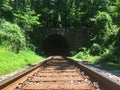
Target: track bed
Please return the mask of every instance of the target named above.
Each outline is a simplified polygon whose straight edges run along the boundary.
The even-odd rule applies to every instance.
[[[116,84],[94,72],[86,68],[86,67],[79,64],[75,61],[67,58],[64,58],[60,56],[53,56],[47,60],[44,61],[33,68],[27,71],[22,73],[23,74],[17,75],[7,80],[2,83],[0,83],[0,90],[2,89],[3,90],[110,90],[114,89],[115,90],[119,90],[120,86]],[[96,80],[99,83],[95,83]],[[104,87],[106,88],[103,88]]]

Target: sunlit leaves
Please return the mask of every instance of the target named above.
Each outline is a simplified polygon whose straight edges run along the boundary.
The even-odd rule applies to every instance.
[[[36,15],[35,16],[35,11],[23,12],[20,11],[19,13],[15,13],[14,15],[16,18],[15,17],[15,22],[19,24],[18,25],[22,26],[20,27],[28,31],[32,30],[31,29],[31,25],[37,25],[41,23],[39,22],[38,22],[40,14]]]
[[[95,40],[97,43],[105,45],[109,45],[110,43],[111,42],[108,42],[110,39],[112,44],[112,41],[117,34],[119,29],[116,25],[113,24],[111,16],[107,13],[105,12],[98,12],[98,14],[91,20],[95,22],[95,31],[96,29],[95,34],[95,38],[96,36]]]
[[[1,9],[3,9],[5,11],[9,11],[13,9],[11,5],[10,4],[10,0],[2,0],[0,4],[1,5]]]
[[[17,52],[22,49],[25,49],[26,45],[26,40],[23,33],[22,32],[19,26],[16,24],[11,23],[4,20],[1,20],[0,25],[0,45],[2,45],[10,50]]]

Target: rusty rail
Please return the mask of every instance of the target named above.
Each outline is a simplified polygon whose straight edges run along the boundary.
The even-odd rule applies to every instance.
[[[68,59],[72,61],[71,62],[77,65],[81,70],[82,71],[92,79],[100,83],[100,85],[101,89],[106,90],[120,90],[120,83],[118,83],[114,81],[113,81],[107,77],[104,76],[100,73],[88,68],[88,67],[83,64],[71,59]]]
[[[89,69],[84,65],[79,63],[78,62],[71,59],[61,57],[57,57],[55,56],[49,59],[45,60],[39,64],[20,74],[13,77],[2,82],[0,82],[0,90],[34,90],[32,89],[37,90],[35,89],[39,90],[43,89],[45,90],[49,89],[56,90],[56,89],[63,90],[61,89],[70,90],[120,90],[120,84],[113,81],[104,76],[103,76],[97,72],[94,71]],[[98,82],[98,84],[96,83],[93,82]],[[84,75],[83,73],[84,71]],[[89,79],[88,77],[89,75]]]

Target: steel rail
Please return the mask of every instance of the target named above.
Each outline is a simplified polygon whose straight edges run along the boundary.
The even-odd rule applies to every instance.
[[[105,76],[104,76],[100,73],[89,68],[83,64],[78,62],[79,61],[77,61],[70,59],[68,59],[72,61],[71,62],[77,65],[80,69],[81,70],[87,75],[94,80],[100,83],[101,85],[101,89],[103,86],[104,90],[120,90],[120,83],[116,82]]]
[[[12,85],[13,87],[19,83],[19,80],[21,80],[21,83],[23,81],[28,77],[30,76],[28,75],[32,73],[29,73],[33,71],[34,73],[38,67],[39,67],[44,64],[49,60],[49,59],[50,58],[46,59],[36,65],[31,65],[33,66],[29,68],[29,69],[22,72],[18,73],[15,75],[13,75],[13,76],[2,81],[0,81],[0,90],[4,90],[2,89],[6,90],[10,90],[6,88],[10,88]],[[25,77],[26,76],[26,78],[22,78]],[[35,70],[35,71],[34,71],[34,70]]]
[[[106,77],[102,75],[98,72],[94,71],[90,69],[86,66],[81,63],[77,63],[79,62],[68,58],[65,59],[67,59],[71,62],[70,63],[74,64],[81,69],[79,70],[82,71],[86,74],[84,75],[88,75],[91,79],[96,81],[96,82],[100,83],[100,86],[101,90],[120,90],[120,83],[118,83],[114,81],[113,81],[107,77]],[[29,74],[29,73],[35,70],[39,67],[46,63],[48,62],[46,61],[48,61],[52,58],[48,58],[50,59],[47,59],[36,65],[35,66],[30,68],[30,69],[16,75],[12,77],[1,82],[0,83],[0,90],[9,90],[6,88],[9,88],[9,84],[10,85],[14,86],[16,84],[12,82],[16,82],[17,85],[19,83],[17,81],[22,78],[27,75],[28,78]],[[27,78],[23,78],[25,79],[20,81],[23,81]]]

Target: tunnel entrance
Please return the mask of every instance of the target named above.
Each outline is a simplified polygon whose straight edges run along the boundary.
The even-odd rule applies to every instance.
[[[44,41],[42,45],[42,49],[44,53],[45,56],[53,56],[57,55],[64,56],[68,56],[69,54],[69,46],[68,42],[64,36],[57,34],[53,34],[55,35],[51,35],[47,37]]]

